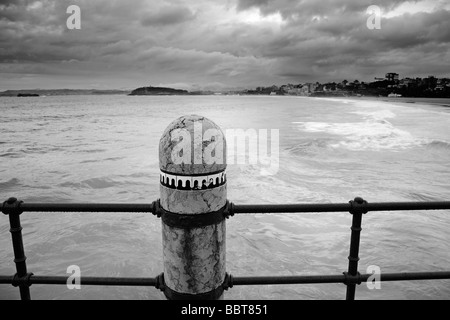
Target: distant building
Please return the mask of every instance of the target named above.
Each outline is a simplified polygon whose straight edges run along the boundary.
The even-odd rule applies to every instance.
[[[303,88],[292,88],[294,89],[289,89],[287,93],[290,95],[304,95],[304,93],[305,93]]]
[[[335,91],[336,89],[336,84],[334,83],[326,83],[325,85],[324,83],[323,91],[326,92]]]
[[[304,85],[308,87],[308,92],[311,93],[315,91],[317,91],[315,90],[319,87],[319,83],[308,83]]]
[[[309,96],[311,94],[310,91],[309,86],[305,84],[306,85],[301,86],[299,85],[294,88],[290,89],[288,92],[289,95],[305,96]]]
[[[399,79],[399,74],[395,73],[388,73],[385,75],[385,79],[388,81],[390,81],[397,82]]]
[[[286,84],[288,85],[283,85],[280,87],[280,91],[285,92],[283,93],[287,93],[291,90],[294,89],[294,85],[292,84]]]
[[[443,91],[445,88],[445,79],[438,79],[436,83],[436,85],[435,90],[438,91]]]
[[[422,79],[422,84],[430,89],[434,89],[436,87],[438,79],[435,77],[431,75],[426,78]]]
[[[410,86],[415,85],[417,81],[415,79],[407,78],[409,77],[405,78],[401,80],[400,81],[400,85],[406,86]]]
[[[436,88],[440,88],[445,89],[445,87],[450,87],[450,79],[444,78],[437,80],[437,84]]]

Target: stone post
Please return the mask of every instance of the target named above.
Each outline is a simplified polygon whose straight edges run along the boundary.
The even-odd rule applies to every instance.
[[[210,120],[200,116],[193,115],[182,117],[172,122],[164,132],[159,144],[160,174],[160,206],[162,210],[162,228],[165,294],[168,299],[178,300],[183,299],[220,299],[223,294],[222,284],[225,278],[225,241],[226,231],[223,211],[226,207],[227,201],[226,162],[226,141],[222,130]]]

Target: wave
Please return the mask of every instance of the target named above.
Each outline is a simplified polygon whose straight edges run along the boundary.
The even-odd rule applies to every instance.
[[[57,152],[64,151],[65,149],[61,147],[55,146],[50,146],[47,145],[43,146],[36,147],[32,146],[25,146],[21,149],[17,148],[12,148],[8,149],[5,153],[0,153],[0,157],[11,158],[18,158],[26,156],[24,155],[34,154],[38,154],[38,155],[51,153],[52,152]]]
[[[93,149],[79,150],[73,151],[76,153],[102,153],[108,150],[104,149],[95,148]]]
[[[92,159],[84,160],[80,162],[81,164],[92,163],[104,163],[106,161],[116,161],[125,159],[125,157],[109,157],[111,158],[99,159]]]
[[[314,153],[327,148],[329,147],[332,140],[328,139],[313,139],[311,140],[306,140],[300,143],[286,148],[285,150],[290,153],[298,155],[304,155]]]
[[[395,117],[388,112],[382,111],[371,114],[369,120],[362,123],[338,123],[316,122],[297,122],[298,129],[304,132],[315,133],[323,133],[339,137],[336,139],[313,139],[308,142],[297,145],[288,150],[297,153],[305,153],[322,148],[343,148],[355,151],[362,150],[380,151],[383,150],[397,151],[417,147],[424,147],[433,150],[450,150],[450,142],[442,140],[432,140],[413,136],[410,132],[397,128],[391,123],[384,118],[387,117]]]
[[[0,154],[0,157],[11,158],[19,158],[22,156],[18,153],[14,152],[5,152],[7,153]]]
[[[384,109],[380,109],[382,110],[372,111],[356,111],[351,113],[361,115],[367,120],[382,121],[384,121],[388,119],[396,118],[396,114],[395,114],[390,110]]]
[[[409,132],[396,128],[386,120],[362,123],[334,123],[312,122],[307,122],[299,125],[300,130],[313,133],[318,132],[345,137],[343,139],[329,146],[336,148],[342,147],[353,150],[365,150],[402,149],[420,145],[421,141],[413,137]]]
[[[355,151],[360,150],[371,150],[375,151],[384,150],[400,150],[413,147],[418,146],[423,144],[423,140],[415,138],[412,134],[407,131],[397,128],[387,120],[397,117],[391,110],[383,109],[374,111],[357,111],[352,113],[363,116],[364,121],[360,122],[333,123],[323,122],[294,122],[301,131],[312,133],[324,133],[340,137],[337,142],[329,144],[333,148],[344,148]]]
[[[438,140],[434,140],[432,141],[427,143],[426,146],[427,147],[434,149],[445,150],[450,150],[450,143],[445,141]]]
[[[65,182],[58,185],[61,187],[66,187],[80,189],[90,188],[93,189],[104,189],[114,187],[116,187],[122,183],[120,183],[111,179],[105,178],[94,178],[90,179],[84,180],[80,182]]]
[[[13,178],[5,182],[0,182],[0,189],[3,190],[10,188],[16,187],[16,186],[20,184],[19,179],[15,178]]]
[[[318,100],[320,100],[332,102],[337,102],[347,104],[355,104],[360,101],[349,99],[341,98],[323,97],[316,97],[313,99]]]
[[[402,193],[407,199],[415,201],[440,201],[441,199],[439,195],[437,193],[436,195],[432,194],[428,194],[415,192],[402,192]]]
[[[113,188],[125,189],[130,186],[143,185],[147,185],[149,181],[159,180],[159,176],[154,179],[136,179],[141,178],[145,175],[135,176],[137,175],[122,175],[118,176],[116,175],[113,177],[104,177],[92,178],[79,181],[69,181],[58,184],[58,187],[76,189],[80,190],[87,189],[106,189]]]

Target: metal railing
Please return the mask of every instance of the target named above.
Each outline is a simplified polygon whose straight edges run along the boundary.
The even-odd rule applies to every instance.
[[[356,285],[368,280],[373,274],[359,274],[358,269],[360,238],[362,219],[363,214],[372,211],[435,210],[443,210],[450,209],[450,201],[430,202],[408,202],[368,203],[361,198],[356,198],[348,203],[336,204],[299,204],[277,205],[238,205],[228,202],[223,213],[226,218],[239,214],[288,213],[327,212],[350,212],[352,216],[349,262],[347,271],[340,275],[294,276],[246,277],[234,277],[227,273],[222,285],[225,290],[241,285],[311,284],[328,283],[344,283],[347,287],[346,300],[355,300]],[[13,197],[3,203],[2,210],[4,214],[9,215],[16,269],[17,273],[12,276],[0,276],[0,284],[11,284],[20,289],[21,300],[31,300],[29,287],[33,284],[66,285],[68,278],[53,276],[38,276],[27,272],[26,258],[23,245],[22,230],[20,222],[20,215],[24,212],[130,212],[149,213],[161,217],[162,211],[157,200],[150,204],[53,204],[25,203]],[[122,286],[150,286],[164,291],[164,275],[163,273],[154,278],[133,278],[83,277],[79,280],[82,285]],[[450,271],[437,272],[384,273],[380,275],[380,281],[398,281],[450,279]]]

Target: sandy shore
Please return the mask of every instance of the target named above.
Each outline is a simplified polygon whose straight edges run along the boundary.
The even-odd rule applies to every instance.
[[[366,100],[367,101],[379,101],[393,103],[411,104],[426,105],[437,105],[445,107],[450,107],[450,98],[425,98],[403,97],[394,98],[384,97],[378,97],[364,96],[360,97],[351,96],[347,97],[316,97],[319,98],[325,99],[329,98],[332,99],[362,101]]]

